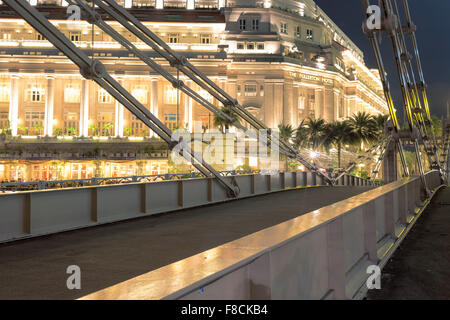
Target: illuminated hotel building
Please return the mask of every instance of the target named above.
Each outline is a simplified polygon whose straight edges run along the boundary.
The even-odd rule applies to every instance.
[[[312,0],[117,0],[181,55],[185,56],[205,74],[238,100],[241,104],[270,127],[275,128],[281,123],[297,126],[306,118],[322,118],[328,121],[344,119],[362,110],[373,114],[388,112],[377,71],[365,66],[362,52],[357,47]],[[95,83],[82,78],[77,67],[40,34],[19,18],[6,6],[0,6],[0,128],[14,138],[55,137],[44,141],[57,141],[57,137],[66,136],[90,137],[95,136],[126,138],[131,137],[153,137],[152,133],[127,110]],[[61,31],[81,49],[103,62],[109,71],[137,99],[170,128],[183,127],[192,131],[194,122],[201,122],[204,130],[212,128],[214,117],[209,111],[172,87],[169,83],[100,30],[83,21],[68,20],[67,3],[63,0],[29,0]],[[153,51],[117,23],[111,22],[112,26],[142,50],[175,75],[175,71]],[[219,107],[218,102],[181,75],[182,80]]]

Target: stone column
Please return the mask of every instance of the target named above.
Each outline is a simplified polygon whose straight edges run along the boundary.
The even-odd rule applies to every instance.
[[[339,119],[340,97],[339,91],[336,89],[334,89],[334,119],[332,120],[336,120]]]
[[[115,132],[115,136],[118,137],[123,137],[124,127],[124,108],[122,104],[120,104],[116,99],[115,104],[115,127],[114,125]],[[123,86],[123,79],[118,79],[118,83]]]
[[[159,118],[159,114],[158,97],[158,78],[152,78],[151,81],[152,84],[151,89],[151,101],[150,110],[155,117]],[[156,135],[155,134],[151,129],[150,131],[150,137],[154,137]]]
[[[334,93],[332,88],[325,88],[324,93],[324,97],[322,118],[328,122],[330,122],[334,120],[335,112],[335,108]]]
[[[12,132],[12,136],[17,136],[18,132],[18,126],[19,92],[19,77],[15,75],[11,75],[10,86],[10,95],[9,114],[10,128]]]
[[[291,81],[285,81],[283,88],[283,118],[281,122],[279,123],[282,123],[286,125],[294,125],[293,120],[293,85]]]
[[[346,94],[344,97],[344,117],[347,118],[351,116],[350,107],[350,101],[348,96]]]
[[[85,137],[89,136],[89,81],[85,79],[82,79],[81,88],[81,92],[80,113],[80,136]]]
[[[272,103],[273,105],[274,84],[271,82],[266,81],[264,84],[264,98],[263,113],[262,111],[263,116],[263,120],[265,124],[269,127],[272,127],[273,117],[273,108]]]
[[[348,104],[349,113],[349,117],[351,117],[355,114],[357,113],[357,99],[356,95],[351,95],[353,96],[350,96],[348,101],[349,105]]]
[[[283,106],[284,98],[283,100],[284,88],[284,81],[280,81],[275,83],[274,88],[273,102],[274,114],[274,119],[273,123],[271,127],[274,128],[278,128],[278,125],[283,123],[284,114],[283,113]]]
[[[325,117],[324,116],[323,112],[324,98],[324,89],[322,88],[316,88],[315,91],[315,117],[316,119]]]
[[[47,136],[53,136],[53,124],[54,102],[54,77],[52,76],[48,76],[47,79],[47,87],[46,94],[45,107],[44,128],[44,135]]]
[[[294,85],[293,88],[293,96],[292,98],[293,112],[291,121],[294,128],[295,130],[299,125],[300,124],[299,117],[299,85]],[[302,116],[304,116],[303,114],[305,111],[305,109],[303,109],[302,112]]]

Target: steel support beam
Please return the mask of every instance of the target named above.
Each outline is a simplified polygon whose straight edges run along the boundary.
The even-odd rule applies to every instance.
[[[172,135],[172,131],[168,128],[156,117],[150,112],[109,74],[103,64],[99,61],[88,57],[84,52],[79,49],[63,34],[44,17],[39,11],[34,8],[25,0],[5,0],[4,2],[35,29],[42,34],[57,48],[80,68],[80,73],[86,78],[94,81],[103,88],[154,132],[166,142],[171,150],[180,145],[179,154],[192,163],[194,167],[207,177],[214,176],[226,190],[229,197],[235,197],[239,194],[238,187],[228,182],[200,156],[192,150],[187,144],[180,140],[176,140]]]

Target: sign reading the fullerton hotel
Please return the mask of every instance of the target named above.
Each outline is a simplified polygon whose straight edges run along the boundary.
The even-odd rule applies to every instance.
[[[309,81],[322,82],[326,84],[333,84],[333,80],[322,77],[296,72],[290,72],[290,76],[296,79],[305,80]]]

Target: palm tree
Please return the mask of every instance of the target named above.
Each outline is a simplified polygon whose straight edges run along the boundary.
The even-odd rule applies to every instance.
[[[373,117],[369,114],[365,112],[359,112],[353,116],[348,120],[352,131],[356,136],[361,145],[361,150],[365,149],[364,148],[364,144],[370,144],[378,140],[378,134],[377,125]]]
[[[291,125],[279,124],[281,125],[278,125],[280,139],[281,139],[290,144],[293,142],[291,141],[294,136],[294,133],[295,131]]]
[[[389,115],[381,114],[377,114],[379,115],[373,116],[373,118],[377,127],[379,135],[380,138],[384,136],[384,134],[385,126],[390,117]]]
[[[69,135],[75,136],[76,134],[77,136],[77,129],[74,127],[69,127],[68,130]]]
[[[224,119],[223,119],[216,115],[214,115],[214,126],[218,127],[224,134],[229,128],[229,126],[233,123]],[[239,122],[239,118],[237,114],[233,111],[230,109],[226,107],[222,107],[221,111],[232,119],[233,119],[233,122]]]
[[[114,127],[114,125],[112,123],[108,122],[106,123],[104,123],[103,128],[106,132],[106,136],[112,135],[112,130]]]
[[[89,125],[89,129],[91,132],[92,136],[94,136],[98,134],[98,131],[99,127],[95,124],[91,124]]]
[[[308,139],[308,133],[307,128],[302,124],[305,122],[302,122],[302,123],[297,129],[295,132],[294,138],[294,142],[293,144],[296,149],[307,147],[309,142]]]
[[[320,119],[315,119],[309,118],[307,123],[306,126],[306,132],[308,139],[310,142],[310,147],[314,149],[316,149],[320,146],[323,141],[325,134],[326,125],[325,120],[318,118]]]
[[[435,115],[431,115],[431,121],[432,127],[431,127],[436,138],[437,137],[441,137],[442,135],[442,123],[441,119],[440,119],[436,116]]]
[[[346,145],[353,144],[358,141],[358,139],[348,121],[337,121],[327,125],[327,132],[328,134],[326,139],[325,144],[330,146],[333,145],[337,148],[338,156],[338,167],[341,168],[341,151],[343,146]]]
[[[129,127],[125,129],[125,133],[127,136],[131,136],[133,132],[133,129],[130,127]]]
[[[42,134],[42,130],[45,128],[41,125],[39,124],[36,124],[33,128],[35,132],[36,135],[40,135]]]
[[[279,138],[284,141],[290,145],[292,144],[292,138],[294,137],[294,133],[295,131],[291,125],[280,124],[279,126],[278,124],[279,134]],[[288,171],[288,160],[287,156],[283,155],[282,156],[283,161],[284,159],[285,167],[285,171]]]

